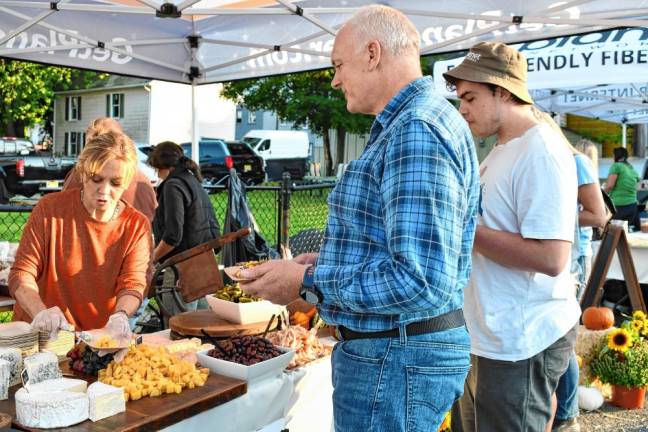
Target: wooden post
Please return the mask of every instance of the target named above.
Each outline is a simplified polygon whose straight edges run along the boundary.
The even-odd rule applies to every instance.
[[[615,250],[618,254],[619,260],[630,300],[631,304],[633,310],[641,310],[648,313],[646,306],[638,280],[630,248],[625,231],[620,225],[607,224],[605,231],[599,250],[593,264],[592,269],[581,303],[581,307],[583,310],[590,306],[597,306],[601,303],[603,292],[602,288],[612,260]]]

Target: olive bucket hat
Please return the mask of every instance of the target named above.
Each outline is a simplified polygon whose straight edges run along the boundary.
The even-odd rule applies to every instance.
[[[494,84],[507,90],[524,102],[530,104],[534,103],[527,89],[527,62],[523,54],[505,44],[489,42],[481,42],[471,48],[461,64],[445,73],[443,75],[447,82],[454,85],[457,80],[462,80],[487,84]]]

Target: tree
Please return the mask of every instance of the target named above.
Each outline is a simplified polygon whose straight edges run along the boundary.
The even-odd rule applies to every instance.
[[[47,119],[51,114],[56,91],[66,90],[72,87],[86,88],[91,82],[107,78],[107,74],[102,74],[67,68],[41,65],[32,63],[0,59],[0,98],[2,105],[0,112],[0,135],[23,136],[25,127],[30,127]]]
[[[315,133],[323,138],[327,175],[332,175],[333,167],[342,161],[344,153],[344,144],[346,133],[367,133],[373,121],[372,117],[348,113],[346,109],[346,102],[341,91],[331,88],[332,70],[324,70],[278,76],[237,81],[225,84],[223,96],[245,106],[251,110],[266,110],[275,112],[282,120],[293,122],[295,127],[307,126]],[[329,131],[335,128],[337,136],[336,163],[332,162]]]

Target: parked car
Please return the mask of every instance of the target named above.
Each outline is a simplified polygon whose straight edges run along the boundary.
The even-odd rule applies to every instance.
[[[155,169],[147,164],[148,156],[151,151],[153,147],[148,145],[149,144],[136,143],[136,151],[138,159],[138,167],[150,180],[152,185],[156,185],[159,181]]]
[[[56,157],[46,154],[0,158],[0,203],[6,204],[12,196],[18,194],[30,197],[40,192],[46,192],[60,190],[67,174],[74,166],[76,159],[71,157]]]
[[[308,171],[308,167],[310,146],[307,132],[302,131],[286,130],[249,130],[243,138],[243,141],[251,146],[265,160],[268,180],[281,180],[284,171],[288,171],[293,179],[302,179]]]
[[[8,156],[27,155],[35,151],[33,143],[27,139],[12,137],[2,137],[0,140],[0,156]]]
[[[203,176],[206,181],[215,184],[222,184],[229,175],[229,169],[235,168],[241,179],[248,184],[254,184],[264,181],[265,175],[261,158],[256,158],[242,154],[237,154],[233,155],[225,141],[221,139],[213,138],[202,138],[199,143],[199,165]],[[183,143],[181,145],[186,155],[191,158],[191,143]],[[239,146],[234,146],[234,153],[239,153],[246,151]]]
[[[247,144],[241,141],[226,141],[226,144],[233,160],[233,165],[239,175],[246,184],[256,184],[263,183],[266,178],[266,172],[264,159],[259,155]]]

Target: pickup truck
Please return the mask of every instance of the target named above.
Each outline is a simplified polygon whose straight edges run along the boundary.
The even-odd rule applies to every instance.
[[[30,197],[40,192],[46,192],[60,189],[67,174],[74,166],[77,158],[69,157],[54,157],[48,153],[26,155],[0,156],[0,204],[7,204],[12,196],[19,195]]]

